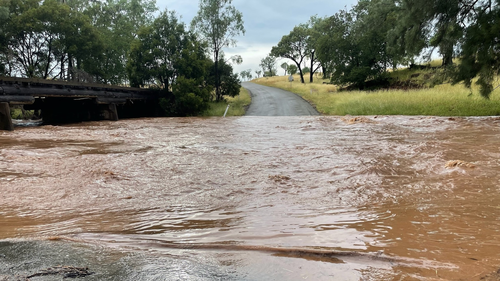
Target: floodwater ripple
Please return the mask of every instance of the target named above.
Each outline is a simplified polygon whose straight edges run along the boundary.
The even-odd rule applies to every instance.
[[[235,274],[223,275],[230,279],[247,280],[291,280],[307,278],[329,280],[333,277],[345,280],[430,279],[467,279],[494,278],[500,262],[498,241],[500,237],[499,181],[500,147],[498,118],[464,118],[377,116],[362,118],[313,116],[308,117],[171,118],[141,119],[112,122],[94,122],[72,125],[19,128],[13,132],[0,132],[0,239],[42,239],[90,243],[125,251],[150,253],[137,258],[137,264],[148,264],[138,280],[148,280],[147,276],[170,276],[161,269],[159,260],[167,258],[177,264],[180,276],[193,276],[198,263],[208,275],[219,276],[224,268]],[[450,160],[459,160],[470,165],[445,166]],[[179,269],[190,259],[190,271]],[[273,271],[277,266],[287,270]]]

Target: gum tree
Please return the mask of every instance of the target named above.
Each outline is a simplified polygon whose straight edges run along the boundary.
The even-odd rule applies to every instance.
[[[234,37],[245,34],[244,24],[241,13],[231,4],[232,0],[200,0],[198,13],[193,19],[191,24],[192,28],[200,34],[208,44],[210,50],[213,55],[215,78],[215,86],[216,100],[219,101],[223,99],[223,95],[221,89],[220,69],[219,64],[220,59],[223,55],[223,48],[236,46],[236,41]]]
[[[143,87],[158,88],[164,91],[165,96],[159,103],[168,115],[187,116],[198,114],[207,108],[210,94],[213,89],[206,81],[209,74],[208,72],[212,62],[206,56],[205,48],[178,18],[174,12],[163,11],[152,23],[140,29],[138,37],[133,43],[128,57],[127,70],[132,87]]]
[[[296,64],[301,78],[301,82],[304,83],[304,79],[301,65],[307,56],[307,42],[309,34],[308,30],[304,25],[299,25],[292,30],[289,35],[283,36],[280,42],[276,46],[272,47],[271,54],[274,57],[286,58],[292,60]]]
[[[285,62],[281,64],[281,68],[284,70],[284,75],[286,76],[287,74],[288,66],[289,65]]]
[[[264,75],[268,76],[266,75],[272,76],[276,75],[276,71],[275,67],[276,63],[276,57],[272,56],[273,55],[269,55],[267,56],[261,60],[261,62],[259,66],[264,70]]]
[[[76,64],[74,69],[93,74],[92,67],[100,57],[101,39],[97,31],[90,23],[90,19],[81,13],[72,11],[66,4],[62,4],[54,0],[47,0],[43,2],[14,0],[6,2],[0,2],[0,16],[5,19],[0,24],[1,31],[0,42],[0,64],[4,64],[4,72],[9,75],[18,75],[29,78],[36,77],[45,79],[58,77],[64,79],[68,78],[65,74],[65,66],[74,60]]]

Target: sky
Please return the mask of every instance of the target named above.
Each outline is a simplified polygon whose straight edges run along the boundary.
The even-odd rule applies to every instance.
[[[264,0],[233,0],[232,4],[236,9],[242,13],[245,29],[245,35],[237,37],[237,46],[224,49],[225,55],[228,58],[234,55],[242,55],[243,63],[239,65],[233,65],[234,71],[238,73],[244,70],[251,69],[253,77],[256,77],[255,71],[261,69],[259,66],[261,59],[267,56],[270,52],[272,47],[278,44],[282,37],[289,34],[294,27],[309,20],[311,16],[327,17],[335,14],[340,10],[350,9],[358,0],[310,0],[306,1]],[[157,0],[157,5],[161,11],[167,10],[176,12],[183,22],[189,26],[193,17],[197,14],[199,7],[199,0]],[[279,66],[288,60],[278,60],[277,67],[279,74],[283,76],[284,72]]]

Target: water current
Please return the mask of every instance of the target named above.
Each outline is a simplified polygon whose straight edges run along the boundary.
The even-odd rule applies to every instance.
[[[466,118],[379,116],[356,118],[315,116],[310,117],[168,118],[122,120],[115,122],[93,122],[61,126],[19,127],[13,132],[0,132],[0,280],[9,280],[55,265],[87,266],[96,273],[83,280],[497,280],[500,262],[500,118]]]

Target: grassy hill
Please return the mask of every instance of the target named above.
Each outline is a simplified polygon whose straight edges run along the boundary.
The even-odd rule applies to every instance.
[[[436,75],[441,69],[431,66],[423,68],[402,69],[389,73],[389,85],[383,89],[365,91],[341,89],[334,85],[328,84],[330,81],[316,77],[314,83],[301,84],[298,75],[294,76],[294,82],[290,83],[287,76],[280,76],[260,78],[252,81],[259,84],[284,89],[298,94],[315,106],[319,112],[325,115],[420,115],[447,116],[491,116],[500,115],[500,89],[496,89],[488,100],[480,96],[478,88],[468,89],[461,84],[453,85],[439,80],[439,75]]]

